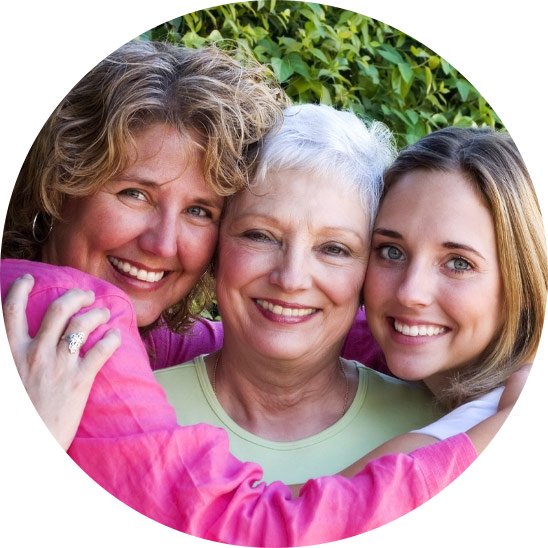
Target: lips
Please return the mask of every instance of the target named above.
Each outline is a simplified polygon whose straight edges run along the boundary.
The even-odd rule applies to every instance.
[[[283,306],[279,304],[275,304],[271,302],[261,299],[255,299],[255,303],[261,308],[270,312],[275,315],[280,316],[288,317],[288,318],[309,316],[317,312],[319,310],[315,308],[305,307],[295,307]]]
[[[108,256],[109,262],[120,272],[129,277],[142,281],[153,283],[159,282],[164,276],[166,272],[164,271],[151,271],[141,268],[137,268],[135,265],[112,256]]]
[[[398,320],[394,320],[394,329],[398,332],[406,336],[413,337],[430,337],[439,335],[446,332],[447,328],[438,325],[426,324],[416,324],[410,325]]]

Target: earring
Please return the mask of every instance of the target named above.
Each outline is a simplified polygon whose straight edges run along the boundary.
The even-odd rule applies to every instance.
[[[32,235],[36,243],[41,244],[45,242],[49,236],[51,232],[53,225],[53,221],[50,217],[49,221],[49,225],[45,234],[46,235],[40,236],[41,229],[38,226],[38,220],[41,213],[44,218],[47,224],[46,218],[46,214],[42,212],[38,212],[33,216],[32,227]]]

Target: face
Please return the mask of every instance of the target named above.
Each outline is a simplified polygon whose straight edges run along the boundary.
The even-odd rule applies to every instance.
[[[208,188],[204,179],[201,154],[194,144],[171,127],[161,124],[154,124],[137,135],[134,161],[125,171],[106,183],[97,194],[82,198],[69,198],[63,212],[64,222],[55,227],[43,252],[43,260],[50,263],[75,267],[112,283],[127,293],[134,302],[139,326],[144,326],[154,322],[164,309],[174,304],[189,293],[203,273],[211,259],[218,233],[218,226],[223,200]]]
[[[375,224],[364,294],[368,321],[372,331],[386,355],[388,366],[395,375],[410,380],[424,379],[434,393],[442,387],[449,371],[467,365],[483,351],[496,334],[501,324],[503,313],[502,285],[497,253],[495,231],[490,211],[461,174],[424,171],[415,171],[406,175],[391,188],[382,204]]]
[[[355,316],[365,273],[369,239],[367,217],[356,193],[330,178],[322,178],[312,174],[284,171],[273,176],[262,185],[241,193],[231,201],[221,225],[217,274],[217,296],[225,330],[225,342],[232,340],[263,357],[292,360],[311,355],[324,356],[326,352],[338,353],[342,342]]]

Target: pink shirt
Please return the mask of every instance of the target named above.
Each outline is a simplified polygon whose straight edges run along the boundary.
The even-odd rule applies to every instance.
[[[77,434],[68,452],[73,459],[97,482],[123,502],[160,523],[196,536],[225,543],[261,546],[289,546],[314,544],[337,540],[364,532],[397,518],[423,503],[450,483],[474,460],[476,453],[468,437],[463,434],[407,454],[387,455],[371,463],[353,478],[329,477],[307,481],[298,499],[292,499],[288,488],[279,482],[268,485],[260,483],[262,472],[257,464],[240,462],[229,453],[227,434],[223,430],[206,425],[181,427],[176,424],[175,414],[155,380],[136,327],[135,315],[128,297],[114,286],[73,269],[17,260],[3,260],[1,264],[2,297],[15,278],[25,273],[32,273],[36,279],[27,310],[30,335],[35,334],[48,304],[71,287],[95,290],[95,306],[108,306],[112,312],[109,323],[92,333],[83,348],[83,353],[111,326],[122,330],[123,344],[97,375]]]

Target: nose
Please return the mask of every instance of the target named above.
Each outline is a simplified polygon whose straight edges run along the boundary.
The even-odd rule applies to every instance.
[[[409,308],[425,307],[432,303],[433,297],[435,290],[435,278],[431,268],[426,264],[421,264],[417,262],[409,264],[402,272],[396,292],[396,295],[401,304]]]
[[[281,250],[271,271],[270,278],[271,283],[278,286],[285,291],[289,293],[298,291],[310,288],[312,284],[311,261],[312,260],[304,250],[293,248]]]
[[[178,223],[178,216],[168,211],[157,211],[152,217],[147,219],[146,226],[140,238],[140,248],[150,254],[167,258],[177,255],[178,247],[179,230]]]

